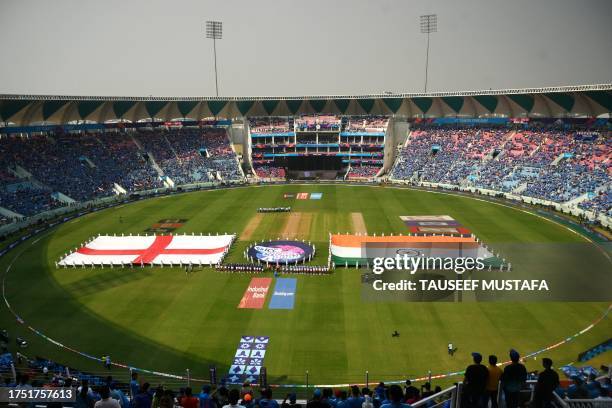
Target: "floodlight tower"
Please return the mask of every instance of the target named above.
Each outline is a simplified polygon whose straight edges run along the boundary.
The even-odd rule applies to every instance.
[[[437,32],[437,14],[430,14],[426,15],[420,15],[420,27],[421,33],[427,34],[427,47],[426,56],[425,79],[424,92],[427,93],[428,73],[428,61],[429,53],[430,33]]]
[[[218,85],[217,68],[216,45],[216,40],[222,39],[222,22],[218,21],[206,21],[206,38],[213,39],[214,64],[215,75],[215,79],[216,95],[218,98],[219,94]]]

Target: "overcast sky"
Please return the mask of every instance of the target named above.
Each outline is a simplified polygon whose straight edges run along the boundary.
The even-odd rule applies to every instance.
[[[612,0],[248,0],[0,0],[0,93],[141,96],[209,96],[215,93],[211,40],[205,39],[203,24],[206,19],[223,20],[223,39],[217,43],[220,96],[279,96],[357,94],[385,92],[423,92],[426,38],[419,30],[419,15],[438,13],[438,32],[431,35],[429,91],[472,90],[605,83],[612,83]]]

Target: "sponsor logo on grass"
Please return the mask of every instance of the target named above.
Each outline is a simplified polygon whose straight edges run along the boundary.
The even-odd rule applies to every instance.
[[[145,230],[145,232],[154,233],[167,233],[172,232],[177,229],[183,226],[187,219],[180,219],[162,219],[160,220],[149,228]]]
[[[276,282],[272,296],[269,305],[269,309],[294,309],[295,296],[297,280],[294,278],[278,278]]]
[[[263,308],[268,291],[272,281],[272,278],[252,278],[250,283],[245,292],[237,308],[244,308],[259,309]]]

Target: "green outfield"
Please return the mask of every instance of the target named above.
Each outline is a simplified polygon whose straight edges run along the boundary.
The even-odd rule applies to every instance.
[[[383,187],[314,185],[281,185],[205,191],[151,199],[95,213],[71,221],[27,242],[0,260],[2,274],[13,263],[6,277],[6,296],[15,311],[31,326],[65,345],[98,356],[110,354],[115,362],[182,375],[188,367],[194,377],[207,378],[209,364],[217,365],[220,375],[227,371],[242,334],[271,336],[265,360],[270,383],[302,383],[308,370],[310,384],[362,383],[367,369],[371,380],[393,380],[459,370],[469,362],[472,350],[506,357],[511,346],[526,354],[558,342],[588,326],[607,309],[608,303],[408,303],[363,303],[361,296],[361,272],[340,268],[328,276],[299,276],[294,310],[242,309],[236,308],[253,275],[222,273],[207,269],[197,270],[189,278],[181,268],[56,269],[54,263],[58,257],[98,233],[142,233],[161,219],[175,218],[188,220],[175,233],[237,233],[241,237],[233,245],[226,262],[243,262],[243,251],[252,241],[276,238],[287,234],[311,240],[317,246],[316,264],[326,263],[329,233],[366,230],[371,233],[407,233],[399,215],[449,214],[494,248],[495,243],[587,242],[584,238],[555,223],[512,208],[462,196]],[[41,356],[87,370],[99,370],[101,365],[57,346],[19,325],[3,304],[0,314],[0,327],[29,340],[28,354]],[[559,366],[576,360],[578,353],[609,338],[612,326],[608,317],[592,330],[547,353]],[[284,199],[284,193],[322,192],[322,200]],[[256,214],[257,207],[292,206],[292,213]],[[445,352],[449,340],[459,348],[453,358]],[[401,338],[390,337],[393,330],[401,332]],[[540,362],[530,360],[528,365],[534,369]]]

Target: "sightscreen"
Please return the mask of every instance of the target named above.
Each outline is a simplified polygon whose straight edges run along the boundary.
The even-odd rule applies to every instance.
[[[275,162],[275,166],[284,167],[291,171],[303,171],[326,170],[342,170],[342,158],[337,156],[325,156],[309,155],[307,156],[292,156],[284,158],[277,158]]]

